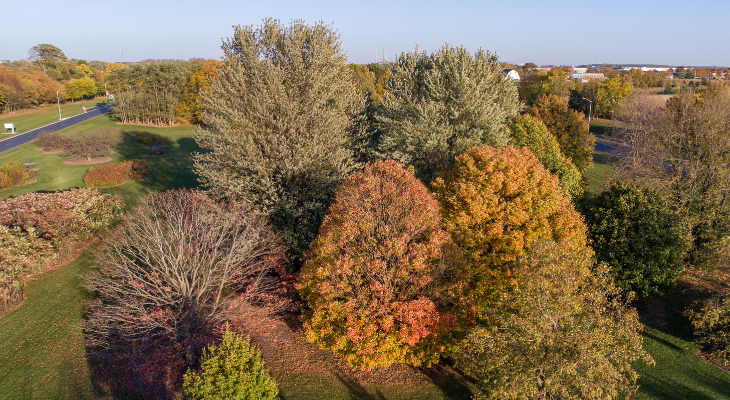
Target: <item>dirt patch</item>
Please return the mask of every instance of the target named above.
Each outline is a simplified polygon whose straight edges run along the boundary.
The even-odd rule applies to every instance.
[[[160,125],[154,124],[134,123],[125,123],[117,122],[117,125],[130,126],[144,126],[160,128],[165,128],[176,127],[180,125],[180,123],[179,122],[172,125]]]
[[[275,375],[302,374],[312,374],[333,379],[345,379],[349,381],[355,381],[365,384],[416,384],[429,381],[437,381],[440,376],[444,379],[454,379],[446,377],[457,375],[449,365],[439,365],[429,369],[423,368],[417,368],[403,364],[399,364],[386,368],[375,368],[365,371],[350,367],[345,361],[331,351],[322,349],[317,345],[309,342],[305,339],[301,316],[294,314],[286,314],[282,316],[275,316],[263,318],[255,327],[250,327],[243,333],[250,336],[251,340],[259,346],[266,365]]]
[[[87,165],[104,163],[112,160],[113,159],[107,156],[105,157],[98,157],[87,159],[88,158],[83,158],[72,160],[67,160],[63,162],[63,164],[70,165]]]

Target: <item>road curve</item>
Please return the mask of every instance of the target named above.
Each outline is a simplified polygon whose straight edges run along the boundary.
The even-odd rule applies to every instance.
[[[90,108],[84,113],[63,120],[49,125],[16,135],[7,139],[0,140],[0,153],[27,143],[37,138],[41,132],[55,132],[80,123],[109,112],[114,108],[114,105],[106,105],[106,106]]]

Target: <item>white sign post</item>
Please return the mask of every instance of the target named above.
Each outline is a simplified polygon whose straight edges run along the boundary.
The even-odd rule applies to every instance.
[[[11,130],[10,134],[15,134],[15,130],[14,125],[13,123],[5,123],[4,126],[4,134],[8,134],[8,130]]]

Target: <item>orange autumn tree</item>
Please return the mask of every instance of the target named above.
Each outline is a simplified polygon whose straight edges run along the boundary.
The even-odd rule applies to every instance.
[[[432,186],[436,197],[440,202],[445,227],[462,253],[464,260],[460,274],[473,287],[478,314],[481,318],[491,296],[517,284],[513,270],[516,260],[526,253],[531,243],[537,239],[554,240],[564,252],[575,253],[587,247],[586,228],[582,218],[560,187],[557,177],[550,174],[527,148],[482,146],[472,148],[456,158],[454,168],[435,180]]]
[[[457,318],[448,305],[456,303],[451,297],[454,292],[448,263],[445,256],[451,243],[449,236],[440,226],[439,205],[427,189],[414,175],[413,168],[388,159],[373,163],[343,182],[314,242],[309,251],[300,278],[299,290],[311,309],[305,313],[305,329],[308,340],[343,356],[350,365],[365,369],[397,363],[407,363],[416,366],[433,364],[451,342]]]

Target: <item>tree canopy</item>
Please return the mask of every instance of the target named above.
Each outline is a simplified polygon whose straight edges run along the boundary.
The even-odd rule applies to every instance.
[[[429,365],[437,361],[455,333],[456,323],[454,289],[450,268],[454,261],[447,258],[451,243],[449,236],[441,227],[438,203],[419,180],[413,174],[412,169],[392,160],[374,162],[344,181],[323,224],[319,236],[312,245],[300,278],[300,293],[311,309],[305,313],[305,328],[308,339],[341,355],[353,366],[364,368],[402,363],[414,365]]]
[[[461,277],[473,287],[478,311],[485,310],[492,296],[518,283],[515,279],[515,261],[524,254],[535,240],[554,240],[567,252],[581,252],[587,247],[586,226],[569,199],[559,186],[557,178],[549,173],[528,149],[508,146],[501,148],[483,146],[473,148],[456,158],[454,168],[435,180],[432,186],[436,197],[440,203],[445,226],[463,255]]]
[[[376,111],[376,120],[380,123],[379,134],[373,144],[374,153],[379,158],[396,160],[415,167],[417,177],[428,181],[453,164],[455,157],[471,147],[483,145],[502,146],[509,140],[505,125],[516,113],[520,105],[515,84],[503,76],[498,57],[482,50],[470,55],[464,47],[452,47],[448,45],[429,55],[417,51],[400,55],[391,70],[392,76],[386,83],[387,94]]]
[[[506,292],[489,311],[491,317],[488,325],[475,328],[466,338],[457,355],[457,364],[474,376],[483,392],[478,398],[510,399],[598,399],[630,397],[637,389],[638,375],[632,364],[639,360],[652,364],[654,359],[642,348],[642,325],[635,310],[622,300],[602,265],[591,267],[591,258],[587,252],[566,253],[554,242],[539,241],[518,261],[515,278],[520,288]]]
[[[233,38],[223,43],[224,59],[222,67],[201,100],[203,126],[195,134],[196,141],[206,151],[195,156],[196,169],[204,186],[216,193],[227,197],[245,199],[267,213],[286,244],[290,261],[297,265],[301,262],[301,255],[313,239],[340,183],[354,168],[352,141],[353,118],[363,110],[364,100],[353,83],[336,31],[321,22],[311,26],[299,20],[284,25],[275,20],[268,19],[260,27],[236,26]]]

